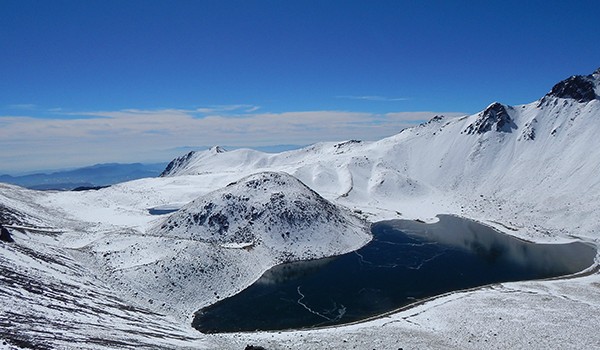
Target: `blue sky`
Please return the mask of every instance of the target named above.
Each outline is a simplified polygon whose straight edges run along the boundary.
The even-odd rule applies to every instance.
[[[0,173],[84,165],[106,161],[144,161],[167,160],[185,148],[217,144],[254,147],[284,144],[307,144],[321,140],[374,139],[390,135],[436,113],[475,113],[495,100],[509,104],[527,103],[539,98],[560,80],[574,74],[588,74],[600,66],[600,27],[597,22],[600,5],[597,1],[173,1],[50,1],[0,0],[0,129]]]

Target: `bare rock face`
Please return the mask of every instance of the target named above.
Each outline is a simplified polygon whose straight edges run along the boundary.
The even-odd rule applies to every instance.
[[[517,127],[511,118],[508,112],[507,107],[497,102],[495,102],[487,107],[484,111],[480,113],[477,119],[464,130],[468,134],[483,134],[490,131],[503,132],[510,132]]]
[[[551,96],[559,98],[572,99],[576,100],[577,102],[584,103],[591,101],[597,98],[595,91],[594,83],[590,76],[574,75],[556,84],[546,96]]]
[[[176,171],[178,169],[186,166],[195,153],[194,151],[190,151],[190,152],[182,156],[178,157],[174,159],[169,163],[165,169],[159,176],[160,177],[164,177],[169,175]]]
[[[9,230],[4,227],[1,224],[0,227],[0,241],[9,243],[14,242],[14,241],[11,236]]]

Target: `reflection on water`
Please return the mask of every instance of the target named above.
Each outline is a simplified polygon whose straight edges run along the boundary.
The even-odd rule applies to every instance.
[[[524,241],[508,235],[498,233],[495,229],[470,220],[448,215],[439,215],[440,220],[436,223],[430,224],[404,220],[395,220],[374,224],[378,225],[388,225],[407,234],[421,237],[453,247],[470,251],[480,256],[486,261],[492,263],[500,259],[508,263],[517,264],[523,267],[537,271],[541,274],[556,276],[568,274],[583,270],[591,265],[596,254],[594,249],[581,242],[575,242],[564,244],[540,244]]]
[[[326,258],[306,261],[300,261],[283,264],[271,269],[267,270],[256,283],[259,284],[279,284],[296,280],[300,280],[309,276],[313,273],[320,271],[325,266],[336,259],[335,257]]]
[[[387,312],[421,299],[447,292],[499,282],[546,278],[578,272],[590,266],[596,254],[595,249],[581,242],[565,244],[533,244],[502,234],[489,227],[459,217],[440,215],[438,223],[428,224],[405,220],[396,220],[377,223],[371,227],[375,238],[360,250],[337,257],[279,265],[269,270],[254,284],[240,293],[201,310],[196,313],[192,326],[203,332],[224,332],[304,328],[353,322]]]

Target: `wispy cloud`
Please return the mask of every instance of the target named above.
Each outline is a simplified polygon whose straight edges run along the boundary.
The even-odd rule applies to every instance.
[[[205,114],[224,113],[232,112],[251,113],[261,108],[258,106],[246,104],[237,104],[235,105],[216,105],[205,107],[197,108],[193,110],[189,110],[188,112],[196,112]]]
[[[380,114],[343,111],[302,111],[279,113],[257,113],[253,105],[229,109],[236,112],[235,117],[213,111],[198,118],[198,110],[171,109],[153,110],[129,109],[110,111],[95,111],[75,113],[83,118],[70,118],[0,117],[0,160],[4,171],[12,171],[73,166],[112,161],[126,162],[135,161],[165,161],[179,154],[176,149],[184,145],[222,145],[259,147],[282,144],[309,144],[321,141],[335,141],[349,139],[378,139],[396,133],[418,121],[427,120],[439,113],[427,112],[411,112]]]
[[[7,109],[18,110],[32,110],[36,109],[36,105],[34,104],[11,104],[6,106]]]
[[[411,98],[405,97],[389,97],[374,95],[362,95],[358,96],[352,95],[344,95],[340,96],[336,96],[336,98],[345,99],[359,100],[370,101],[389,102],[406,101],[411,100]]]

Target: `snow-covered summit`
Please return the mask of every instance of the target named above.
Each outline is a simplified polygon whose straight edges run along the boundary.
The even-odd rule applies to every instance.
[[[193,158],[200,156],[200,157],[205,156],[215,155],[227,152],[227,150],[220,146],[216,145],[204,151],[192,151],[182,156],[178,157],[174,159],[169,163],[165,169],[159,176],[161,177],[168,176],[172,174],[177,173],[181,169],[185,168],[189,166]]]

